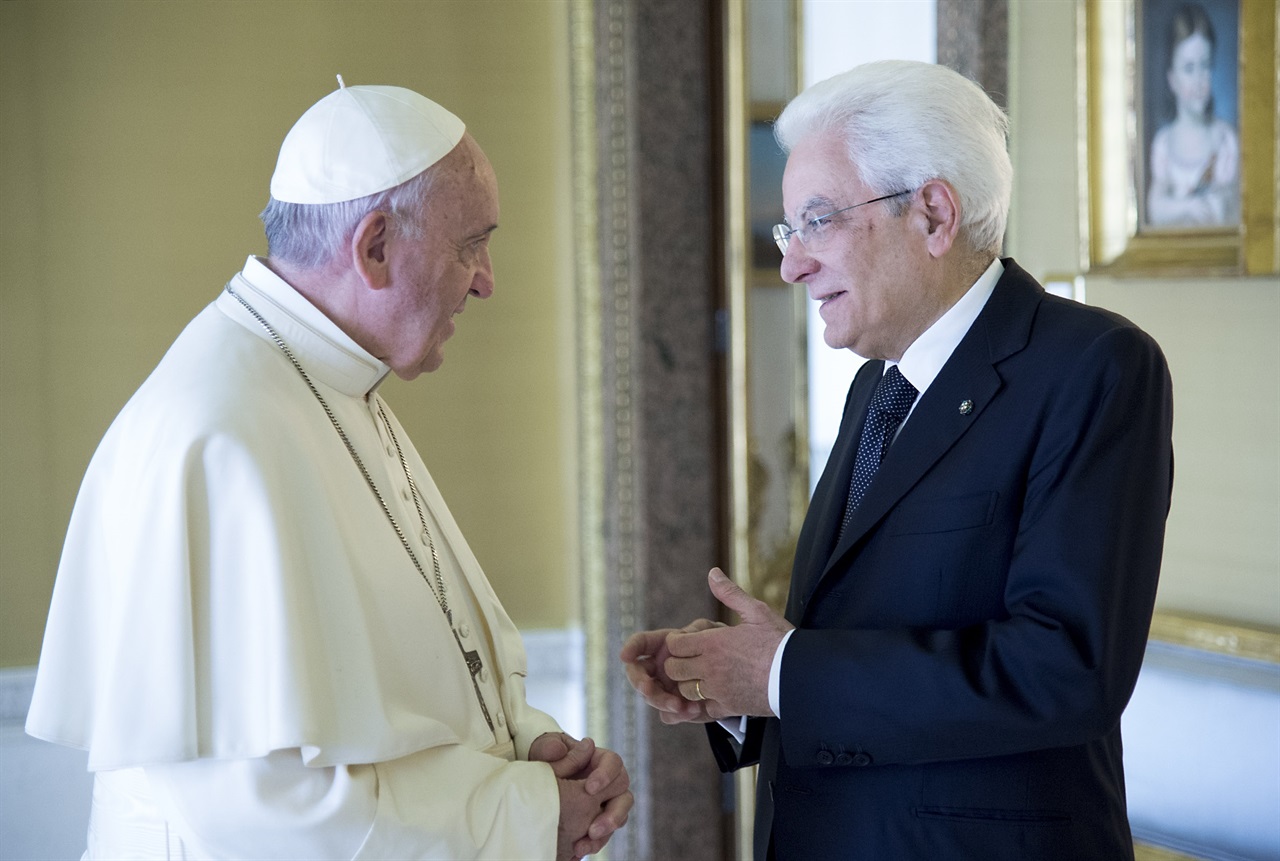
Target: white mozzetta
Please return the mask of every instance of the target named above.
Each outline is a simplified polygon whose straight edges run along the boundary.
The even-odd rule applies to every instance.
[[[26,730],[35,737],[88,750],[91,771],[203,760],[247,760],[294,749],[309,767],[377,765],[385,790],[377,816],[388,847],[411,845],[414,815],[428,816],[423,795],[394,791],[397,785],[447,787],[451,798],[487,797],[490,810],[518,801],[511,834],[482,834],[488,848],[521,857],[553,852],[558,799],[550,769],[521,763],[534,737],[558,729],[553,719],[525,703],[526,660],[519,634],[499,603],[411,442],[375,389],[388,371],[255,258],[231,284],[284,339],[334,413],[428,574],[430,554],[400,461],[377,413],[385,411],[425,505],[424,516],[438,552],[456,628],[485,661],[479,687],[496,725],[489,730],[452,629],[317,400],[260,324],[227,292],[196,317],[112,424],[90,464],[73,513],[56,584]],[[465,838],[448,850],[460,858]],[[465,828],[461,809],[452,824]]]

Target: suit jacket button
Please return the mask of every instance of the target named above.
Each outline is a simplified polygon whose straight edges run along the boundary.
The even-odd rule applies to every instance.
[[[872,757],[866,753],[860,752],[852,757],[852,761],[853,765],[861,767],[870,765],[872,762]]]
[[[831,765],[835,758],[831,752],[827,750],[822,750],[817,753],[816,759],[819,764],[824,766]]]
[[[836,764],[843,766],[848,766],[853,762],[853,758],[850,754],[842,752],[836,756]]]

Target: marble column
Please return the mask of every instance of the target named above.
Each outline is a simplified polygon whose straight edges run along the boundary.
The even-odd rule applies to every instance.
[[[937,0],[937,62],[954,69],[980,84],[992,99],[1003,108],[1008,108],[1008,0]]]
[[[630,823],[609,847],[612,859],[728,858],[726,784],[714,765],[702,727],[665,727],[628,686],[616,657],[623,641],[634,630],[680,624],[716,612],[704,581],[709,566],[722,563],[721,355],[716,351],[715,324],[720,293],[719,167],[716,92],[720,64],[718,4],[710,0],[575,0],[572,10],[574,68],[575,178],[582,468],[582,524],[590,730],[625,757],[638,801]]]

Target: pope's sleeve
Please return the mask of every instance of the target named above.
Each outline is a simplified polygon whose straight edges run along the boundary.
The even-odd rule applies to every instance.
[[[199,760],[145,768],[162,812],[190,847],[206,857],[251,858],[412,859],[537,859],[554,857],[559,813],[558,791],[551,769],[542,763],[513,762],[455,745],[445,745],[381,763],[313,768],[304,765],[298,750],[276,751],[265,757],[240,760]]]
[[[559,794],[555,776],[547,764],[523,761],[510,762],[454,745],[428,749],[404,758],[373,766],[378,779],[378,804],[373,826],[356,859],[438,858],[443,859],[542,859],[555,858],[559,817]]]
[[[528,704],[526,696],[525,676],[521,673],[514,673],[508,678],[504,698],[517,759],[527,760],[530,747],[537,738],[546,733],[558,733],[562,731],[557,721],[548,714]]]

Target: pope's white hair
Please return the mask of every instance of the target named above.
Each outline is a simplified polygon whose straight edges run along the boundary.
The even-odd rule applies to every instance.
[[[330,204],[303,204],[280,201],[272,197],[259,217],[264,225],[270,257],[303,269],[319,269],[329,264],[346,249],[359,222],[371,212],[382,211],[391,215],[391,228],[397,235],[414,240],[422,239],[422,220],[436,170],[429,168],[400,185],[362,198]]]
[[[865,64],[813,85],[789,103],[776,122],[775,135],[786,153],[803,139],[818,133],[837,133],[846,143],[848,155],[861,181],[880,194],[917,189],[929,179],[944,179],[954,187],[962,203],[962,229],[972,249],[994,253],[1000,252],[1011,196],[1012,168],[1007,149],[1008,118],[976,83],[944,66],[912,61],[888,60]]]

